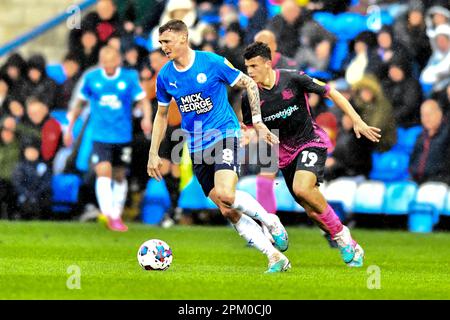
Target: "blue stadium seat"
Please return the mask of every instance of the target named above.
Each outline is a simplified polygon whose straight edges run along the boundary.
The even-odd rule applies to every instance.
[[[60,85],[65,82],[67,78],[66,76],[63,68],[61,64],[48,64],[46,67],[46,72],[48,76],[52,79],[59,85]]]
[[[409,176],[408,168],[409,164],[409,155],[405,152],[397,150],[391,150],[382,153],[374,152],[372,154],[372,169],[369,175],[370,179],[375,180],[380,180],[385,182],[398,181],[407,179]]]
[[[208,209],[212,207],[211,203],[209,203],[207,198],[204,193],[200,184],[194,175],[192,179],[181,192],[178,202],[178,206],[183,209],[192,210],[197,210]]]
[[[159,224],[164,217],[165,212],[169,209],[171,205],[170,196],[166,185],[164,180],[159,182],[154,179],[150,179],[147,184],[145,192],[142,200],[141,207],[141,216],[143,223],[148,224]]]
[[[67,213],[71,211],[78,202],[79,190],[82,183],[81,179],[78,175],[72,174],[57,174],[52,177],[52,211],[60,213]]]
[[[245,176],[239,179],[238,183],[237,184],[237,190],[245,191],[245,192],[249,193],[252,197],[256,198],[256,176],[252,175],[253,176]]]
[[[349,53],[348,46],[348,41],[346,40],[339,40],[338,38],[338,40],[335,44],[330,58],[329,69],[333,71],[339,71],[343,68],[342,67],[344,61],[347,57]]]
[[[368,30],[367,23],[367,17],[363,15],[357,13],[349,12],[339,13],[335,18],[334,23],[334,27],[333,27],[335,35],[341,40],[351,40],[355,38],[359,34],[364,31]]]
[[[276,196],[277,211],[294,211],[298,210],[296,203],[294,199],[290,193],[284,180],[285,179],[281,177],[277,177],[275,181],[274,188],[275,198]]]
[[[331,205],[335,205],[342,204],[344,210],[348,213],[353,211],[354,200],[357,188],[357,183],[355,179],[349,178],[339,178],[330,182],[329,182],[324,194],[325,194],[325,197],[330,204]]]
[[[444,209],[442,213],[442,214],[446,216],[450,216],[450,187],[447,193]]]
[[[397,182],[394,182],[387,184],[384,203],[384,207],[383,212],[390,215],[407,215],[409,212],[409,208],[410,204],[414,201],[418,188],[417,184],[413,182],[409,181],[401,181]]]
[[[408,225],[411,232],[432,232],[433,226],[439,222],[439,217],[440,213],[444,212],[445,202],[448,191],[448,188],[446,184],[441,182],[427,182],[419,186],[415,199],[411,204],[409,210],[409,216]]]
[[[397,142],[395,146],[394,145],[393,150],[403,151],[411,155],[412,152],[414,148],[415,143],[418,137],[422,132],[423,130],[422,126],[412,126],[414,127],[406,128],[398,127],[397,130]]]
[[[313,14],[313,19],[328,31],[335,33],[334,30],[335,17],[336,16],[331,13],[327,12],[318,11]]]
[[[379,181],[364,181],[357,187],[353,207],[353,213],[374,214],[378,214],[383,212],[383,206],[386,187],[384,183]]]

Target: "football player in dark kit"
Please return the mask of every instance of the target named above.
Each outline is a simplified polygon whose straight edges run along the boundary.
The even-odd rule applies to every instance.
[[[381,138],[380,129],[369,126],[361,119],[349,102],[339,92],[325,84],[302,73],[297,71],[272,68],[270,48],[261,42],[255,42],[246,48],[244,56],[248,74],[258,85],[259,89],[261,109],[263,121],[269,129],[277,129],[279,133],[279,146],[278,163],[290,192],[298,203],[303,206],[309,217],[314,221],[337,242],[343,261],[350,267],[362,267],[364,258],[364,252],[360,245],[353,239],[348,228],[342,224],[340,220],[319,190],[318,186],[322,180],[329,142],[328,136],[313,120],[308,103],[308,92],[315,93],[329,98],[347,115],[352,119],[355,133],[358,138],[363,136],[376,143]],[[242,109],[245,125],[251,125],[251,115],[247,97],[242,98]]]

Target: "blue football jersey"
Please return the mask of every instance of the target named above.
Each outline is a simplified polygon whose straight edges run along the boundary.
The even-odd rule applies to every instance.
[[[157,98],[159,105],[168,106],[172,97],[175,99],[182,116],[181,128],[188,133],[190,151],[195,152],[203,150],[215,143],[220,139],[239,136],[240,128],[238,121],[233,109],[228,101],[227,90],[227,85],[234,86],[243,74],[231,65],[225,58],[211,52],[194,51],[194,58],[192,64],[184,70],[178,70],[173,62],[169,62],[161,69],[157,79]]]
[[[114,76],[108,77],[102,68],[96,68],[85,75],[80,90],[79,97],[84,100],[89,101],[90,107],[90,123],[93,127],[93,141],[108,143],[127,143],[132,141],[132,107],[134,102],[143,99],[146,95],[140,85],[137,71],[121,68],[119,68]]]

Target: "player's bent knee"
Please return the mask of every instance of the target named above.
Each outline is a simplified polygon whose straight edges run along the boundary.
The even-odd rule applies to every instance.
[[[307,200],[312,191],[312,190],[309,186],[300,184],[298,184],[293,186],[293,191],[297,198],[301,200]]]
[[[226,207],[230,207],[234,204],[235,200],[235,193],[233,192],[227,191],[217,192],[217,197],[221,203],[223,203]]]

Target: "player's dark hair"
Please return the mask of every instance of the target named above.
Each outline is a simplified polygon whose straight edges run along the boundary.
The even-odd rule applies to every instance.
[[[188,29],[186,24],[183,21],[174,19],[169,21],[160,27],[159,28],[159,34],[161,34],[168,30],[171,31],[188,33]]]
[[[260,42],[255,42],[246,47],[246,48],[244,52],[244,59],[249,60],[258,56],[260,56],[265,59],[270,60],[271,60],[271,51],[267,44]]]

